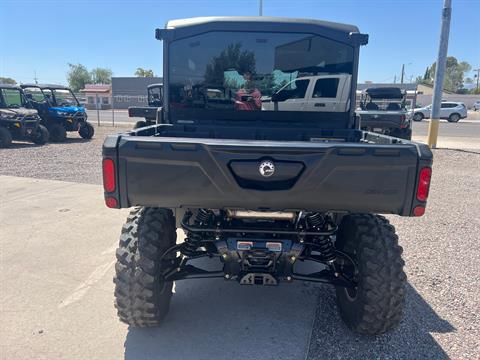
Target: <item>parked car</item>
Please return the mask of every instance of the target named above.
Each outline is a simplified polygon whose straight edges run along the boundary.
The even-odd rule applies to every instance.
[[[91,139],[94,134],[94,129],[92,125],[87,122],[87,114],[84,107],[82,107],[73,92],[67,87],[59,85],[33,84],[22,84],[21,86],[24,90],[29,100],[38,112],[42,120],[42,124],[47,127],[50,133],[50,140],[54,142],[60,142],[65,141],[68,132],[78,132],[81,137],[85,139]]]
[[[458,122],[459,120],[467,117],[467,109],[464,103],[460,102],[441,102],[440,117],[442,119],[446,119],[450,122]],[[425,118],[430,118],[432,109],[432,105],[428,105],[428,106],[420,108],[413,109],[413,121],[421,121]]]
[[[427,145],[360,130],[354,107],[355,97],[359,48],[368,42],[368,35],[361,34],[356,26],[311,20],[258,17],[210,17],[169,21],[164,29],[157,29],[156,37],[164,42],[164,102],[158,113],[158,124],[106,137],[103,146],[103,186],[106,206],[117,209],[134,207],[122,230],[116,255],[115,304],[120,320],[132,326],[149,327],[160,325],[168,312],[174,281],[199,278],[220,278],[248,286],[268,286],[297,281],[328,283],[335,287],[339,312],[348,326],[355,331],[370,335],[384,333],[401,322],[405,304],[406,281],[398,238],[388,219],[376,214],[396,214],[402,216],[422,216],[425,210],[431,176],[432,154]],[[309,109],[280,103],[291,99],[292,87],[283,96],[281,91],[270,100],[271,108],[262,107],[262,93],[271,94],[288,79],[299,75],[308,91],[319,78],[345,80],[341,93],[348,94],[340,103],[328,105],[321,97],[309,102]],[[221,106],[209,107],[207,101],[198,104],[192,81],[206,92],[222,100]],[[229,53],[242,54],[242,61],[219,61]],[[197,267],[199,257],[217,266]],[[176,228],[185,230],[185,238],[177,242]],[[315,269],[297,266],[308,261]],[[228,315],[216,313],[220,319]]]
[[[406,110],[406,92],[396,87],[384,87],[376,88],[372,87],[364,90],[361,94],[359,105],[359,109],[355,112],[360,118],[361,129],[380,133],[391,136],[410,140],[412,135],[411,120],[411,113]]]
[[[480,100],[477,100],[473,105],[473,110],[476,111],[480,110]]]
[[[13,140],[28,140],[38,144],[44,144],[48,141],[49,135],[47,128],[40,124],[41,119],[36,111],[27,100],[21,88],[13,85],[0,84],[0,148],[6,148],[10,146]]]
[[[350,74],[330,74],[328,75],[302,76],[291,81],[271,96],[271,98],[262,100],[262,109],[272,111],[305,111],[328,112],[345,112],[349,102],[349,93],[351,78]]]

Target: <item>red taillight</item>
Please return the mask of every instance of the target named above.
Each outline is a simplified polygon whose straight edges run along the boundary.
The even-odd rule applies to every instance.
[[[113,160],[111,159],[104,159],[103,162],[103,178],[104,190],[107,192],[111,192],[115,191],[116,187],[115,174],[115,165]]]
[[[413,215],[417,217],[423,216],[425,212],[425,207],[422,206],[418,206],[413,209]]]
[[[112,208],[116,208],[118,207],[118,203],[116,199],[112,197],[109,197],[105,198],[105,203],[107,207]]]
[[[418,183],[417,192],[416,196],[419,201],[426,201],[428,196],[432,171],[430,167],[425,167],[420,170]]]

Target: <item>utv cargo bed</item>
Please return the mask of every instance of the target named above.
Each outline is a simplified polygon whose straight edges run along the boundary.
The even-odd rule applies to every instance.
[[[157,125],[124,134],[108,136],[103,146],[104,159],[110,159],[114,161],[118,182],[113,195],[117,199],[117,207],[129,207],[138,205],[171,208],[237,208],[253,210],[274,210],[323,211],[371,213],[392,213],[410,217],[414,207],[419,204],[415,196],[417,179],[420,169],[431,165],[433,155],[425,145],[356,130],[328,131],[329,138],[325,131],[308,129],[300,138],[309,135],[307,141],[290,141],[246,139],[248,133],[253,138],[266,137],[275,138],[275,134],[257,128],[255,134],[238,128],[235,132],[236,140],[225,138],[221,128],[187,131],[181,126]],[[260,168],[265,162],[274,166],[273,174],[266,177],[261,175]],[[286,132],[276,129],[278,134]]]

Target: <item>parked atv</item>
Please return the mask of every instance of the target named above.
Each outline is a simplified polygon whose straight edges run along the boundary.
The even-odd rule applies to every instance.
[[[405,91],[397,87],[372,87],[365,90],[361,93],[360,105],[356,112],[360,117],[361,129],[364,130],[383,134],[404,139],[411,140],[412,135],[411,118],[412,115],[406,110],[406,99],[407,95]]]
[[[16,86],[10,85],[0,84],[0,148],[5,148],[11,145],[12,140],[28,140],[38,144],[45,144],[49,138],[49,133],[46,127],[40,124],[41,119],[36,110],[32,109],[30,104],[26,99],[24,94],[21,88]]]
[[[71,90],[67,87],[56,85],[22,84],[21,86],[24,90],[29,100],[37,110],[42,120],[42,124],[46,126],[50,133],[50,140],[54,142],[61,142],[65,141],[68,132],[78,131],[79,135],[85,139],[91,139],[94,134],[94,129],[92,125],[87,122],[87,115],[84,107],[80,105],[77,99]]]
[[[137,121],[134,127],[135,129],[156,124],[157,114],[157,109],[163,105],[163,84],[159,83],[157,84],[152,84],[147,87],[148,106],[144,107],[129,107],[128,110],[129,117],[144,117],[144,120]]]

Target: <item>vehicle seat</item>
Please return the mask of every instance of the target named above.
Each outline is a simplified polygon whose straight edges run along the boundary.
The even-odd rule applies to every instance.
[[[389,103],[386,110],[389,111],[397,111],[401,110],[401,108],[399,104],[397,103]]]
[[[367,103],[366,108],[365,106],[366,110],[377,110],[379,109],[378,105],[372,102],[368,102],[370,103]]]

